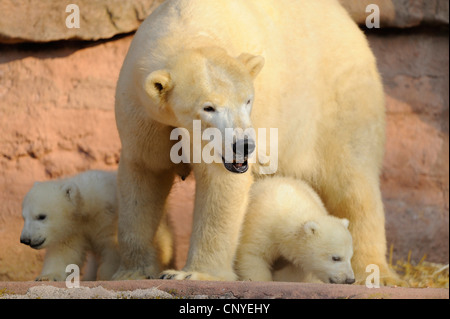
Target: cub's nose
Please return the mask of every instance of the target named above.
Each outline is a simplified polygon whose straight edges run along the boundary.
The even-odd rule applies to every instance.
[[[253,153],[256,147],[255,142],[251,139],[244,138],[246,139],[239,140],[235,143],[233,145],[233,152],[237,155],[244,156],[242,157],[247,157],[248,155]]]
[[[27,245],[30,245],[31,241],[31,239],[27,238],[22,238],[21,236],[20,241],[20,243]]]
[[[355,282],[355,278],[348,278],[345,280],[345,284],[353,284]]]

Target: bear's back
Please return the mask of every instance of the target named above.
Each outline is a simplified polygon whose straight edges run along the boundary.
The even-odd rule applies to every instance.
[[[103,210],[106,206],[108,210],[114,214],[117,214],[117,173],[113,172],[96,170],[90,170],[73,177],[72,181],[77,185],[81,195],[85,209],[89,211]]]
[[[346,11],[336,0],[299,1],[295,0],[189,0],[167,0],[160,5],[142,24],[136,33],[124,64],[126,70],[130,72],[133,68],[144,76],[151,72],[164,67],[167,60],[183,49],[206,46],[218,46],[226,49],[230,55],[237,56],[244,52],[263,55],[267,61],[264,69],[274,68],[281,72],[291,73],[300,56],[302,64],[316,64],[317,56],[326,55],[334,58],[339,51],[346,54],[345,60],[362,46],[354,44],[364,41],[364,37]],[[359,57],[365,55],[358,51]]]
[[[250,193],[250,201],[248,214],[256,215],[255,218],[262,218],[268,220],[294,219],[302,219],[307,220],[315,216],[322,216],[328,214],[318,194],[305,182],[294,178],[274,176],[261,179],[255,182],[252,186]]]

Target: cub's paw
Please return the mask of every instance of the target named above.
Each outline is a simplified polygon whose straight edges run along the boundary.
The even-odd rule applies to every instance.
[[[382,286],[391,286],[404,287],[408,287],[410,286],[407,281],[404,280],[400,278],[397,274],[393,274],[393,275],[382,277],[380,278],[380,282]]]
[[[384,267],[380,270],[379,277],[379,282],[380,286],[392,286],[405,287],[409,287],[409,283],[402,279],[401,279],[397,273],[391,269],[386,267]],[[373,275],[371,276],[372,278],[368,277],[369,273],[364,273],[366,274],[359,274],[358,279],[355,284],[358,285],[366,285],[368,279],[370,283],[371,282],[375,279]]]
[[[141,268],[129,269],[125,269],[119,268],[119,270],[113,275],[111,280],[129,280],[150,279],[156,279],[159,271],[156,271],[154,267],[139,267]]]
[[[197,272],[193,271],[184,271],[170,270],[166,270],[161,273],[159,278],[161,279],[170,280],[196,280],[217,281],[223,281],[227,279],[219,277],[218,277],[210,275],[206,273]]]

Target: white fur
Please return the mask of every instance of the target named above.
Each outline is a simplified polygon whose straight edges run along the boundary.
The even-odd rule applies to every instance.
[[[109,280],[116,271],[120,262],[117,240],[117,225],[118,219],[116,190],[117,186],[116,177],[116,172],[96,171],[88,171],[75,176],[59,180],[44,182],[36,182],[23,200],[22,215],[24,219],[24,225],[21,235],[21,242],[29,244],[33,249],[47,249],[42,271],[37,280],[65,280],[66,276],[65,270],[67,265],[76,264],[82,270],[88,252],[92,253],[86,272],[89,279]],[[164,243],[165,266],[172,257],[171,237],[166,237],[166,226],[162,226],[159,237],[165,237],[157,240]],[[91,266],[97,264],[98,269],[94,271]]]
[[[275,177],[265,179],[254,183],[251,190],[249,207],[245,219],[235,264],[239,278],[243,280],[262,281],[274,280],[273,273],[277,272],[278,280],[301,281],[310,281],[310,278],[317,278],[323,282],[338,283],[354,282],[354,275],[351,264],[353,253],[352,237],[348,229],[348,220],[337,218],[328,214],[319,197],[306,183],[291,178]],[[280,260],[284,260],[288,263],[280,267],[285,270],[283,276],[274,265]],[[339,258],[338,262],[332,258]]]
[[[21,241],[31,240],[30,246],[36,249],[47,249],[46,255],[41,273],[37,280],[65,280],[66,276],[65,269],[68,264],[75,264],[82,268],[88,251],[92,251],[100,261],[98,272],[98,278],[102,280],[110,279],[112,275],[117,269],[119,262],[116,234],[117,230],[116,174],[111,172],[95,171],[89,171],[71,178],[54,181],[36,183],[24,198],[22,213],[24,220],[24,225],[21,235]],[[46,216],[40,221],[39,216]]]
[[[186,176],[192,168],[196,179],[194,223],[187,263],[183,271],[166,273],[167,277],[178,279],[236,279],[232,264],[253,178],[265,178],[258,162],[251,166],[248,174],[232,174],[220,163],[176,164],[170,161],[170,150],[174,143],[169,137],[173,127],[192,128],[192,120],[204,119],[202,129],[212,126],[232,125],[244,129],[250,125],[255,128],[278,129],[278,162],[276,174],[304,180],[320,194],[331,215],[348,218],[355,246],[353,266],[359,280],[364,280],[366,264],[378,264],[383,278],[396,280],[387,265],[383,207],[379,185],[379,173],[383,156],[384,136],[384,94],[374,57],[362,32],[336,0],[301,1],[297,0],[166,0],[146,19],[137,31],[121,70],[116,93],[116,120],[123,147],[119,167],[119,239],[123,262],[114,278],[125,279],[157,276],[160,271],[154,247],[147,250],[146,243],[151,243],[164,210],[164,206],[176,174]],[[223,115],[219,121],[209,121],[203,110],[205,103],[213,103]],[[252,96],[251,123],[242,111],[242,105]]]

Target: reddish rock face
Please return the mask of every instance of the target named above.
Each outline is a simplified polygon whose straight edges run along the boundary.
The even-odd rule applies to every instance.
[[[116,169],[121,148],[114,117],[114,93],[119,71],[131,40],[131,35],[104,42],[63,42],[43,44],[0,45],[0,276],[0,280],[33,280],[41,269],[44,252],[32,250],[18,242],[23,222],[21,216],[21,201],[34,182],[71,175],[89,169]],[[385,84],[387,107],[387,131],[386,152],[381,181],[386,213],[386,222],[388,245],[394,244],[394,260],[406,257],[410,249],[414,260],[418,260],[426,253],[430,261],[448,263],[449,253],[449,168],[448,107],[449,103],[448,48],[448,30],[434,29],[413,29],[404,31],[390,30],[370,31],[369,41],[378,59],[379,67]],[[195,182],[191,176],[184,182],[178,181],[170,197],[170,216],[176,234],[177,248],[176,266],[181,269],[187,256],[194,198]]]
[[[449,2],[446,0],[360,0],[356,1],[352,0],[338,0],[347,10],[355,21],[361,25],[365,24],[367,16],[374,12],[370,9],[366,12],[367,6],[374,4],[378,6],[380,15],[380,26],[384,28],[388,27],[403,28],[415,27],[421,25],[449,25]]]
[[[387,103],[387,130],[386,151],[381,182],[386,211],[387,240],[394,245],[394,251],[398,257],[407,255],[408,250],[412,250],[413,260],[418,260],[426,254],[428,259],[444,262],[448,260],[449,218],[449,104],[449,76],[447,67],[449,62],[448,32],[406,32],[378,35],[374,33],[369,36],[371,45],[378,59],[380,71],[384,79]]]
[[[27,42],[45,42],[72,39],[81,40],[90,40],[109,39],[115,35],[135,31],[141,23],[163,0],[98,0],[94,1],[86,0],[80,0],[74,1],[80,16],[79,23],[79,28],[68,28],[66,22],[73,23],[73,18],[74,9],[69,6],[73,2],[44,0],[39,1],[21,0],[1,0],[0,5],[0,11],[3,17],[0,21],[0,42],[8,43]]]
[[[42,0],[38,1],[22,0],[2,0],[0,4],[0,11],[2,15],[0,22],[0,43],[35,42],[44,42],[73,39],[78,40],[90,40],[109,39],[115,35],[135,31],[140,24],[163,0],[98,0],[94,1],[84,0],[79,0],[75,2],[80,13],[80,28],[67,28],[66,20],[72,21],[71,15],[74,11],[71,7],[67,8],[68,3],[62,1]],[[380,13],[380,23],[383,28],[388,27],[404,28],[422,25],[449,25],[449,1],[442,0],[338,0],[347,9],[354,20],[361,25],[365,23],[367,16],[373,11],[366,12],[367,6],[373,4],[378,6]]]
[[[105,169],[116,169],[119,157],[120,143],[115,123],[114,112],[114,90],[119,71],[131,39],[127,38],[115,41],[93,45],[49,44],[43,47],[35,45],[2,46],[0,60],[0,209],[0,280],[34,279],[40,270],[43,252],[33,250],[18,242],[23,222],[21,216],[21,201],[35,181],[41,181],[73,174],[92,168]]]

